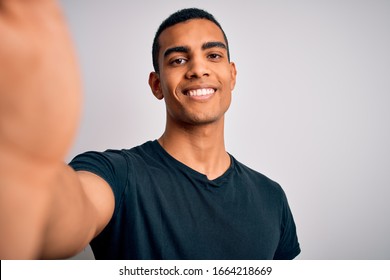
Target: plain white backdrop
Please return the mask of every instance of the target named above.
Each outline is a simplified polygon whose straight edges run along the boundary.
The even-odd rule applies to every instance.
[[[242,162],[280,183],[287,194],[295,219],[302,251],[298,259],[390,259],[390,50],[390,0],[326,0],[311,1],[255,0],[251,1],[173,0],[169,1],[147,0],[137,1],[115,0],[61,0],[77,48],[84,84],[84,109],[79,131],[68,160],[77,154],[89,150],[104,150],[110,148],[129,148],[159,137],[165,128],[165,103],[154,98],[147,83],[149,73],[152,69],[151,46],[154,34],[161,21],[178,9],[189,7],[202,8],[212,13],[222,25],[229,39],[231,56],[238,69],[238,79],[231,107],[226,116],[226,142],[228,151]],[[92,254],[88,250],[76,258],[89,258]]]

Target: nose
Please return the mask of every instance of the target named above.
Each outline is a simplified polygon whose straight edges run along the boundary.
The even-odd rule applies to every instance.
[[[186,74],[186,78],[191,79],[196,78],[200,78],[204,76],[208,76],[210,73],[206,59],[200,56],[196,56],[198,57],[193,57],[187,64],[188,68]]]

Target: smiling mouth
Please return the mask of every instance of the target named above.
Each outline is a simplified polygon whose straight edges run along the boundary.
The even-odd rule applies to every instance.
[[[212,88],[204,88],[200,89],[195,89],[186,91],[185,94],[188,96],[195,97],[206,96],[214,94],[216,90]]]

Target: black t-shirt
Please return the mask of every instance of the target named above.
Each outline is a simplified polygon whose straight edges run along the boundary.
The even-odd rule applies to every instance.
[[[301,252],[297,238],[295,224],[285,195],[281,187],[272,180],[240,163],[231,155],[231,167],[221,176],[214,180],[210,180],[204,175],[192,169],[173,158],[155,140],[128,150],[108,150],[104,152],[87,152],[76,157],[70,164],[75,170],[83,170],[92,172],[106,180],[113,190],[115,198],[115,208],[113,216],[106,228],[90,243],[96,259],[293,259]]]

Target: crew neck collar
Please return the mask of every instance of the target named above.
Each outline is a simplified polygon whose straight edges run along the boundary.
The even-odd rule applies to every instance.
[[[157,140],[153,140],[152,144],[156,152],[157,152],[162,156],[168,160],[174,165],[178,167],[178,168],[195,176],[203,181],[205,181],[214,185],[218,185],[223,182],[226,181],[234,169],[235,163],[234,157],[228,153],[228,154],[230,158],[230,165],[228,169],[220,176],[212,180],[209,180],[207,176],[204,174],[193,169],[175,158],[166,151]]]

